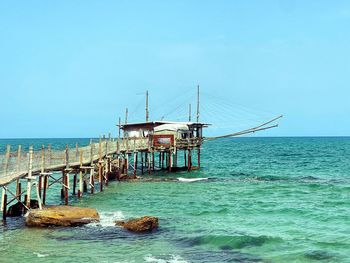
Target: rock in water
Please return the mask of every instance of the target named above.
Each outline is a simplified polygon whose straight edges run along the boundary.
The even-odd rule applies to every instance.
[[[77,226],[93,222],[99,222],[99,216],[98,212],[94,209],[90,208],[85,208],[69,206],[48,206],[41,210],[37,209],[31,210],[30,209],[26,217],[26,225],[35,227],[56,226]]]
[[[22,203],[18,202],[17,203],[9,207],[8,211],[7,212],[7,216],[12,217],[21,216],[25,210],[25,208]],[[31,200],[30,203],[30,207],[35,209],[39,207],[39,204],[37,200]]]
[[[124,222],[126,221],[116,221],[115,224],[121,226],[126,229],[133,232],[150,232],[155,229],[158,228],[158,219],[157,217],[149,216],[145,216],[143,217],[134,219]]]

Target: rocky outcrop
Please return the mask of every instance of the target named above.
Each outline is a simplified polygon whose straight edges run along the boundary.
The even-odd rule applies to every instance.
[[[7,212],[7,216],[9,217],[13,217],[22,216],[23,213],[24,215],[25,208],[22,203],[18,202],[17,203],[9,207],[8,211]],[[39,207],[39,204],[37,200],[31,200],[30,203],[30,207],[35,209]]]
[[[77,226],[93,222],[99,222],[99,216],[98,212],[94,209],[90,208],[84,208],[69,206],[49,206],[41,210],[35,209],[30,210],[26,216],[25,222],[27,226],[35,227],[56,226]]]
[[[150,232],[158,228],[158,219],[157,217],[149,216],[145,216],[143,217],[134,219],[124,222],[126,221],[115,221],[116,225],[120,226],[130,231],[135,232],[141,233],[144,232]]]

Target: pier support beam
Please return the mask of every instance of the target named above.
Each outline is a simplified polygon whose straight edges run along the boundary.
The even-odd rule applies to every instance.
[[[20,179],[17,179],[16,184],[16,196],[17,196],[19,201],[21,201],[21,184]]]
[[[43,193],[42,200],[43,205],[45,205],[46,201],[46,196],[48,184],[48,177],[46,174],[44,177],[43,189]]]
[[[200,152],[200,148],[198,148],[197,153],[197,158],[198,168],[200,168],[201,163]]]
[[[72,194],[75,195],[76,195],[76,189],[77,179],[77,175],[75,172],[73,179],[73,187]]]
[[[6,221],[7,211],[7,196],[6,189],[7,188],[3,187],[2,198],[2,204],[1,208],[3,213],[2,217],[3,215],[3,221]]]
[[[134,155],[134,177],[135,179],[137,175],[137,171],[138,159],[138,152],[135,152]]]
[[[98,172],[99,180],[100,192],[104,191],[103,190],[103,182],[102,167],[102,161],[99,161],[98,166]]]
[[[92,195],[94,192],[94,169],[92,169],[94,168],[90,169],[90,189]],[[93,165],[94,164],[90,165],[93,166]]]
[[[188,149],[188,171],[191,171],[192,166],[192,162],[191,149]]]

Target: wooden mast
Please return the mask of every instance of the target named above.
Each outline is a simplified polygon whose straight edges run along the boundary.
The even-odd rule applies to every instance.
[[[128,108],[126,108],[125,115],[125,124],[129,123],[128,122]]]
[[[148,89],[146,92],[146,122],[149,122],[149,100]]]
[[[197,85],[197,114],[196,118],[197,116],[196,120],[197,124],[199,122],[200,112],[200,98],[199,85]]]

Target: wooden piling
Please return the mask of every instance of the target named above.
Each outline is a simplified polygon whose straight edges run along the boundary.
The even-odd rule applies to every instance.
[[[16,195],[19,201],[21,201],[21,184],[20,179],[17,179],[16,184]]]
[[[3,200],[3,221],[6,221],[7,211],[7,198],[6,189],[5,192]]]
[[[79,175],[79,184],[78,197],[79,199],[82,195],[83,189],[83,173],[82,169],[83,163],[83,152],[84,151],[80,150],[79,157],[80,166]]]
[[[64,180],[65,184],[64,189],[65,187],[64,196],[64,201],[65,205],[68,205],[68,185],[69,183],[68,174],[65,173],[64,176]]]
[[[42,177],[43,176],[39,175],[38,180],[38,191],[39,197],[41,197],[42,185]]]
[[[134,155],[134,178],[136,178],[137,174],[137,168],[138,156],[138,152],[135,152]]]
[[[94,169],[90,169],[90,189],[92,195],[94,192]]]
[[[42,202],[44,206],[46,202],[46,196],[48,181],[48,175],[45,175],[44,178],[43,189]]]
[[[200,148],[198,148],[197,151],[197,158],[198,168],[200,168],[201,164],[200,152]]]
[[[102,163],[103,162],[99,161],[98,166],[98,172],[99,180],[100,192],[104,191],[103,190],[103,182],[102,167]]]
[[[73,177],[73,187],[72,194],[75,195],[76,195],[76,190],[77,178],[77,174],[75,173]]]
[[[27,188],[26,201],[26,205],[29,209],[30,207],[31,196],[31,192],[32,182],[31,181],[33,177],[32,178],[33,164],[33,146],[30,146],[29,151],[29,167],[27,181]]]
[[[191,171],[192,167],[191,153],[191,149],[188,149],[188,171]]]

